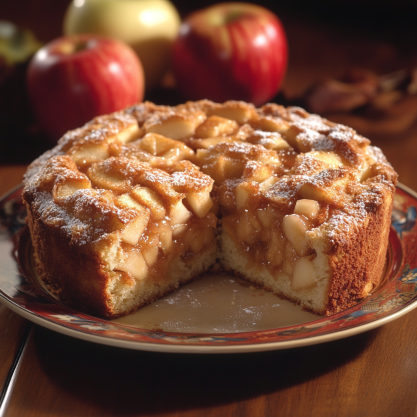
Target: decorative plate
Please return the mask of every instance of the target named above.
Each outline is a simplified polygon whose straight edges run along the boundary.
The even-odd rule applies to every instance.
[[[217,353],[251,352],[290,348],[315,344],[351,336],[383,325],[402,316],[417,307],[417,239],[416,218],[417,194],[403,185],[399,185],[395,196],[389,247],[386,266],[382,282],[372,294],[351,308],[339,313],[322,318],[303,311],[299,308],[270,294],[243,283],[230,276],[219,276],[204,278],[184,286],[178,291],[152,304],[125,318],[109,321],[96,318],[70,308],[53,297],[43,286],[34,273],[30,236],[25,223],[25,209],[21,201],[21,186],[0,199],[0,301],[17,313],[34,322],[50,329],[78,338],[104,344],[133,349],[166,352]]]

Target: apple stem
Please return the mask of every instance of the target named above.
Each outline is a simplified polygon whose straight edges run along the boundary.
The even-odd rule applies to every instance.
[[[241,17],[242,13],[240,11],[234,10],[236,11],[232,11],[226,16],[225,23],[227,24],[231,23],[237,20]]]
[[[83,40],[79,40],[74,43],[68,42],[62,43],[62,44],[58,46],[56,50],[63,54],[68,55],[76,53],[81,51],[87,49],[87,42]]]
[[[73,52],[74,53],[79,52],[87,48],[87,42],[83,41],[77,41],[77,42],[74,47]]]

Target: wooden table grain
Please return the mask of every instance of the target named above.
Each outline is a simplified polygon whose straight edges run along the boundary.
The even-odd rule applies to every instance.
[[[0,304],[0,417],[98,416],[189,417],[337,416],[344,417],[417,416],[417,309],[380,328],[345,339],[317,345],[287,350],[248,354],[202,355],[151,353],[99,345],[62,335],[32,324]],[[337,77],[349,67],[363,67],[383,74],[393,70],[415,64],[417,57],[397,36],[379,37],[365,31],[349,31],[346,26],[340,27],[294,12],[294,8],[284,7],[281,18],[286,26],[291,52],[286,88],[296,95],[313,83],[328,77]],[[67,0],[21,1],[0,3],[0,17],[33,28],[45,42],[58,35]],[[371,137],[373,144],[380,147],[399,174],[402,183],[417,191],[417,124],[397,135]],[[16,155],[0,156],[0,196],[20,183],[28,163],[27,154],[21,161]],[[31,152],[35,158],[43,149],[32,144]],[[399,21],[397,31],[406,32]],[[185,2],[178,5],[186,10]],[[0,141],[5,140],[0,130]],[[51,25],[44,25],[47,18]]]

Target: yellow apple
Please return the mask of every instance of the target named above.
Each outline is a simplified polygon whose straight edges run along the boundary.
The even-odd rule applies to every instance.
[[[69,35],[79,33],[90,33],[104,35],[118,39],[130,45],[138,55],[144,68],[146,89],[148,90],[158,85],[166,71],[169,65],[171,45],[178,33],[180,25],[180,18],[177,11],[170,1],[166,0],[73,0],[67,10],[64,21],[64,34]]]

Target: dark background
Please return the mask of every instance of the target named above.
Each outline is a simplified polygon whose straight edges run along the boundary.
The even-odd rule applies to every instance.
[[[403,0],[393,1],[360,0],[344,1],[318,0],[304,0],[298,1],[283,0],[255,2],[275,12],[280,18],[286,30],[289,44],[290,58],[285,87],[297,94],[315,81],[330,76],[340,76],[353,66],[369,69],[381,74],[405,67],[413,66],[417,60],[417,49],[415,45],[417,38],[417,2]],[[31,28],[41,41],[46,42],[62,34],[62,22],[69,0],[39,0],[35,2],[28,0],[10,1],[0,0],[0,19],[11,21],[21,26]],[[192,11],[217,3],[212,1],[189,1],[177,0],[173,2],[183,18]],[[347,48],[354,48],[342,58],[342,51]],[[305,73],[301,82],[298,72],[304,68]],[[294,77],[299,81],[294,86]]]
[[[417,31],[416,19],[417,11],[417,2],[403,0],[393,1],[360,0],[344,1],[320,0],[312,1],[308,0],[300,1],[283,0],[279,1],[259,1],[255,3],[261,5],[275,12],[289,30],[290,49],[292,39],[298,35],[290,30],[295,23],[309,24],[315,27],[334,31],[341,35],[382,40],[401,46],[405,55],[414,54]],[[56,19],[49,19],[50,16],[64,15],[69,0],[39,0],[35,2],[27,0],[21,0],[13,2],[2,0],[0,4],[0,19],[9,20],[22,26],[31,28],[41,40],[45,42],[61,34],[62,26],[62,20]],[[177,7],[182,17],[195,10],[217,3],[213,1],[202,0],[194,2],[177,0],[172,3]],[[304,42],[310,42],[307,37]]]
[[[329,78],[339,78],[353,68],[369,69],[380,76],[403,68],[411,68],[417,65],[417,25],[415,21],[417,14],[417,3],[403,0],[393,1],[358,1],[305,0],[299,1],[282,0],[256,2],[275,12],[281,20],[287,33],[289,48],[289,63],[287,73],[283,87],[286,97],[297,98],[316,83]],[[22,27],[31,29],[39,40],[45,43],[61,35],[63,18],[70,0],[24,0],[14,1],[0,0],[0,19],[10,21]],[[0,125],[0,164],[19,163],[28,163],[51,146],[32,122],[5,128]],[[177,104],[183,100],[175,91],[158,90],[148,94],[145,98],[160,104]],[[195,10],[214,4],[216,2],[204,0],[195,2],[177,0],[172,2],[183,17]],[[282,98],[282,93],[273,100],[280,103]],[[370,134],[371,139],[377,139]]]

